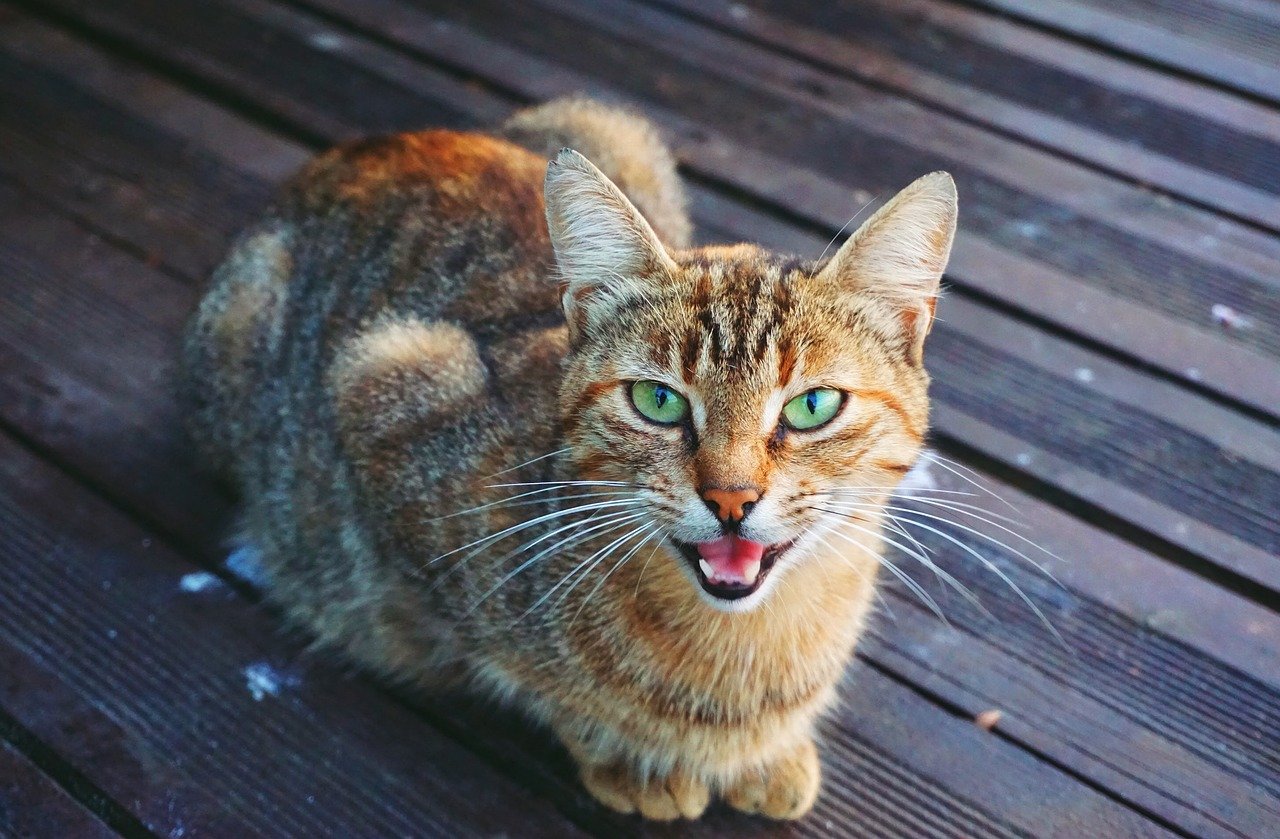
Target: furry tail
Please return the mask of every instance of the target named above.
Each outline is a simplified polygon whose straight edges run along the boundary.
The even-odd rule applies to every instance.
[[[655,126],[643,117],[621,108],[606,105],[583,96],[570,96],[517,112],[501,126],[499,133],[511,141],[550,158],[561,148],[570,147],[587,157],[611,179],[638,208],[668,247],[678,249],[690,246],[691,231],[684,192],[678,177],[674,158]]]

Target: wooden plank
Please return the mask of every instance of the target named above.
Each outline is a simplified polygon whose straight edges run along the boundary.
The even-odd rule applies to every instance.
[[[219,583],[195,594],[184,593],[179,580],[198,569],[6,438],[0,439],[0,668],[0,706],[154,831],[170,836],[195,828],[213,835],[395,835],[515,831],[560,836],[578,832],[549,806],[503,778],[399,705],[349,680],[339,668],[306,658],[301,642],[281,639],[272,619]]]
[[[1143,522],[1165,537],[1198,550],[1221,554],[1225,566],[1253,578],[1266,573],[1273,564],[1264,550],[1234,541],[1214,529],[1199,530],[1195,523],[1166,505],[1156,504],[1145,508]],[[1242,423],[1228,412],[1200,412],[1205,415],[1192,425],[1196,435],[1213,439],[1215,428],[1233,428],[1232,440],[1225,444],[1227,460],[1235,460],[1243,441],[1255,439],[1263,442],[1254,449],[1266,450],[1276,437],[1254,424]],[[977,439],[995,456],[1008,458],[1011,450],[1027,456],[1040,453],[1043,449],[1034,445],[1028,449],[1016,439],[1010,440],[1007,434],[991,433],[962,414],[956,414],[954,421],[968,430],[976,428]],[[1129,502],[1142,497],[1112,482],[1082,479],[1079,475],[1069,474],[1071,485],[1079,491],[1101,500],[1116,498]],[[1159,388],[1144,386],[1142,378],[1129,376],[1120,392],[1132,392],[1137,406],[1146,405]],[[1061,459],[1054,461],[1051,454],[1048,458],[1033,457],[1029,467],[1050,478],[1065,471]],[[1184,414],[1187,406],[1202,404],[1194,400],[1187,400],[1167,389],[1158,404],[1171,414],[1181,406]],[[1051,343],[1039,355],[1040,363],[1049,364],[1070,350],[1070,346]],[[978,340],[991,329],[984,316],[975,315],[967,336]],[[1065,367],[1059,362],[1053,372],[1060,378],[1072,377],[1080,368],[1094,372],[1096,366]],[[1224,477],[1223,487],[1234,487],[1235,481]],[[1224,443],[1217,439],[1215,446],[1222,448]],[[1014,342],[1028,346],[1026,340]]]
[[[1206,556],[1233,573],[1274,588],[1278,570],[1270,558],[1275,538],[1267,521],[1239,520],[1240,533],[1222,531],[1216,513],[1208,513],[1197,498],[1181,494],[1177,485],[1159,477],[1161,466],[1155,473],[1114,469],[1110,462],[1096,464],[1090,472],[1053,453],[1073,443],[1070,428],[1058,423],[1029,422],[1003,428],[981,419],[976,421],[964,411],[948,411],[945,399],[939,414],[941,431],[975,443],[991,456],[1050,480],[1061,476],[1072,492],[1131,518],[1135,523],[1169,541]],[[1276,435],[1260,425],[1220,411],[1214,420],[1195,423],[1193,437],[1174,436],[1185,443],[1171,453],[1163,445],[1137,444],[1144,457],[1164,458],[1174,471],[1187,458],[1221,462],[1227,471],[1218,476],[1213,496],[1228,507],[1236,505],[1239,485],[1261,488],[1244,502],[1255,510],[1265,510],[1268,473],[1252,470],[1243,482],[1231,474],[1237,452],[1208,450],[1195,440],[1221,421],[1239,429],[1234,438],[1274,440]],[[430,33],[432,48],[449,48],[469,53],[478,64],[501,68],[503,82],[518,77],[543,79],[555,77],[540,66],[515,63],[504,53],[492,62],[489,50],[478,50],[458,27],[439,28],[430,18],[420,19],[416,28],[408,25],[415,17],[387,18],[397,31],[415,39],[415,46]],[[234,8],[250,10],[258,17],[252,26],[246,21],[245,38],[284,24],[306,26],[299,34],[308,38],[332,33],[328,27],[289,10],[265,4],[241,0]],[[1087,427],[1094,426],[1089,418],[1095,395],[1058,369],[1054,378],[1042,378],[1044,392],[1061,392],[1076,400],[1075,417]],[[958,366],[955,381],[981,381],[988,376],[985,370],[968,370],[963,341],[956,339],[952,359]],[[252,85],[264,86],[271,77],[271,66],[263,64],[254,72],[244,67],[220,70],[224,77],[232,73],[253,77]],[[964,333],[965,339],[979,340],[989,329],[984,311]],[[176,42],[180,33],[165,30],[147,35],[151,43]],[[379,68],[386,72],[414,74],[413,67],[390,67],[390,60],[378,53]],[[1014,419],[1028,406],[1005,402],[996,403]],[[1164,399],[1172,407],[1204,404],[1198,399]],[[1113,311],[1100,303],[1097,310],[1085,306],[1081,318],[1099,320],[1095,311]],[[1051,298],[1053,285],[1037,289],[1028,284],[1026,293]],[[740,168],[745,165],[740,153],[730,161],[732,149],[723,150],[726,162]],[[1004,359],[1018,375],[1025,370],[1021,361],[1005,354]],[[746,166],[757,177],[767,177],[769,166]],[[1165,332],[1157,330],[1144,338],[1156,342],[1164,341]],[[1061,433],[1056,442],[1037,438],[1054,431]],[[240,95],[255,95],[256,87],[238,88]],[[1182,421],[1177,413],[1170,413],[1158,421]],[[1147,496],[1158,490],[1171,497],[1152,499]],[[1118,331],[1130,330],[1129,323],[1115,323]],[[1051,360],[1056,353],[1046,351],[1040,355]],[[413,75],[395,78],[402,85]],[[1157,433],[1150,425],[1142,426],[1152,434]],[[1074,311],[1076,306],[1063,304],[1062,308]],[[465,108],[465,102],[456,102],[456,109]],[[486,99],[485,112],[494,108]],[[1127,432],[1122,428],[1117,431],[1123,439]],[[1198,346],[1186,345],[1198,353]]]
[[[538,782],[542,784],[547,784],[549,789],[559,789],[563,790],[563,794],[571,801],[578,801],[573,796],[573,785],[571,780],[566,782],[562,777],[550,772],[550,776],[544,773],[548,770],[542,769],[545,779]],[[1220,609],[1221,615],[1231,615],[1243,620],[1253,619],[1259,615],[1248,615],[1248,603],[1236,603],[1236,607],[1231,607],[1230,602]],[[1044,640],[1043,634],[1036,630],[1033,625],[1029,630],[1024,624],[1023,629],[1027,631],[1025,641],[1029,647],[1043,646]],[[1184,631],[1188,638],[1196,638],[1202,634],[1196,620],[1196,616],[1191,615],[1187,626],[1181,626],[1181,628],[1176,628],[1171,631]],[[1076,726],[1073,737],[1079,737],[1080,733],[1085,733],[1085,738],[1088,738],[1088,732],[1092,727],[1087,716],[1080,720],[1080,717],[1075,717],[1074,724]],[[545,752],[539,752],[538,744],[531,748],[529,761],[534,768],[529,770],[530,774],[535,774],[539,765],[544,765],[545,760],[539,756]],[[493,754],[503,754],[504,757],[509,757],[511,750],[506,740],[502,739],[497,743],[490,742],[487,748],[492,749]],[[1200,596],[1206,597],[1203,602],[1212,602],[1216,590],[1199,583],[1199,591],[1193,586],[1191,590]],[[1064,537],[1068,542],[1073,545],[1082,541],[1093,543],[1092,539],[1085,539],[1078,529],[1078,525],[1076,525],[1076,529],[1071,531]],[[1157,571],[1162,567],[1158,563],[1152,566],[1152,562],[1151,557],[1146,557],[1147,564],[1146,569],[1148,576],[1155,576],[1155,579],[1161,579],[1161,574]],[[1098,588],[1104,589],[1109,588],[1102,576],[1095,574],[1082,573],[1082,579],[1093,579]],[[1026,708],[1020,708],[1019,713],[1027,713],[1033,719],[1030,722],[1030,728],[1037,728],[1038,722],[1033,706]],[[1150,793],[1152,792],[1143,793],[1143,790],[1138,790],[1134,793],[1134,797],[1140,799],[1145,794],[1155,802],[1160,803],[1162,794]],[[51,56],[58,54],[59,49],[55,49],[56,44],[44,44],[44,49],[40,50],[42,55]],[[987,786],[983,794],[991,794],[1000,792],[1001,785],[993,781],[992,785]],[[1222,772],[1211,767],[1207,767],[1207,774],[1214,779],[1220,778]],[[955,779],[947,778],[945,783],[955,789],[954,785],[966,779]],[[979,693],[978,690],[970,689],[969,696],[986,696],[986,694]],[[40,433],[40,429],[37,428],[30,429],[28,433],[36,434]],[[887,707],[896,707],[901,702],[890,702]],[[61,236],[61,241],[69,241],[72,236]],[[145,509],[146,501],[142,499],[141,503],[143,511]],[[460,729],[464,735],[467,727],[463,725]],[[857,731],[865,730],[865,726],[858,726]],[[947,639],[945,643],[955,643],[955,640]],[[1257,661],[1251,662],[1255,668],[1259,665]],[[120,403],[127,403],[132,400],[119,400]],[[1260,638],[1260,644],[1264,643],[1266,638]],[[1112,548],[1103,548],[1104,551],[1110,552]],[[1194,815],[1188,815],[1186,819],[1193,819]],[[1226,633],[1230,633],[1229,629],[1221,629]],[[32,37],[30,32],[27,34],[28,40]],[[106,379],[110,383],[111,377],[106,377]],[[160,471],[170,471],[171,474],[173,470],[165,470],[161,469]],[[1061,749],[1061,743],[1055,747]],[[1086,767],[1091,771],[1095,767]],[[491,728],[493,724],[486,724]],[[1083,758],[1076,758],[1076,760],[1083,760]],[[1036,679],[1033,673],[1032,680]],[[1007,653],[1001,653],[1001,655],[1007,655]],[[1200,824],[1193,821],[1192,824]],[[54,329],[59,330],[59,326]],[[1220,592],[1220,594],[1225,594],[1225,592]],[[576,804],[571,804],[571,806],[576,806]],[[30,343],[39,343],[37,342],[27,342]],[[137,398],[146,398],[141,396]],[[1265,643],[1262,648],[1265,649]],[[1096,763],[1096,757],[1093,762]],[[1198,601],[1198,597],[1194,598]],[[1262,615],[1266,615],[1264,611]]]
[[[92,813],[72,797],[10,743],[0,740],[0,836],[15,837],[64,837],[68,839],[99,839],[118,835]]]
[[[1171,2],[1110,4],[1056,0],[1026,4],[1017,0],[974,0],[978,4],[1016,18],[1031,21],[1107,47],[1183,71],[1273,103],[1280,102],[1280,70],[1273,59],[1280,48],[1280,23],[1263,3],[1250,8],[1226,2],[1175,3]]]
[[[1194,426],[1198,435],[1206,436],[1218,445],[1230,448],[1232,457],[1244,456],[1255,461],[1265,456],[1274,437],[1257,437],[1258,431],[1254,426],[1232,424],[1232,415],[1202,403],[1197,403],[1204,410]],[[1154,387],[1139,376],[1128,375],[1123,377],[1109,389],[1112,394],[1124,398],[1126,394],[1132,405],[1154,404],[1163,409],[1172,410],[1181,402],[1186,407],[1183,395],[1173,388]],[[1060,355],[1066,354],[1053,371],[1062,378],[1068,378],[1077,364],[1089,363],[1089,354],[1072,353],[1072,347],[1051,342],[1035,356],[1043,363],[1049,363]],[[802,235],[795,235],[782,244],[803,248],[812,248],[816,240]],[[1098,374],[1098,386],[1104,386],[1123,371],[1117,367]],[[1014,332],[1015,337],[1004,339],[1034,349],[1042,340],[1017,339]],[[725,207],[720,204],[708,218],[725,213]],[[1224,435],[1215,435],[1215,430],[1229,431]],[[774,234],[772,230],[760,237],[765,239]],[[989,331],[992,325],[986,322],[982,327]],[[757,228],[738,228],[739,233]],[[757,217],[754,223],[758,227],[760,222]],[[973,335],[979,334],[975,327]],[[1255,444],[1250,451],[1250,442]]]
[[[509,13],[478,3],[434,5],[431,15],[392,0],[345,6],[338,0],[312,0],[312,4],[495,83],[535,100],[582,89],[621,93],[646,101],[646,110],[674,132],[679,155],[692,169],[836,231],[847,221],[848,209],[899,186],[927,168],[948,167],[959,176],[969,209],[952,261],[952,276],[962,289],[980,291],[1268,413],[1280,402],[1280,373],[1268,333],[1280,327],[1280,319],[1271,312],[1280,253],[1277,240],[1168,202],[970,128],[928,117],[918,108],[791,63],[783,79],[763,82],[738,43],[725,55],[711,49],[718,40],[703,32],[691,37],[687,23],[627,4],[575,5],[567,0],[542,0],[553,11]],[[1253,329],[1227,332],[1210,323],[1213,304],[1225,302],[1256,315]],[[568,39],[582,40],[569,54],[555,45]],[[584,34],[583,25],[605,27],[591,38]],[[508,38],[528,54],[494,41]],[[776,69],[779,58],[760,57]],[[742,71],[728,78],[727,66]]]
[[[983,801],[993,799],[1027,810],[1047,795],[1063,804],[1066,812],[1095,823],[1099,829],[1130,831],[1141,829],[1142,821],[1099,796],[1094,795],[1028,754],[986,736],[978,730],[918,698],[871,670],[854,677],[863,701],[870,707],[892,707],[899,710],[894,719],[860,720],[856,740],[837,736],[837,754],[850,756],[831,765],[832,795],[822,803],[818,823],[838,819],[860,833],[903,821],[925,825],[938,825],[937,802],[945,802],[956,825],[968,835],[1014,835],[1018,832],[1005,823],[1010,818],[1025,829],[1040,823],[1017,816],[994,815]],[[956,748],[968,754],[981,753],[989,767],[1006,767],[996,775],[978,782],[950,777],[947,772],[926,775],[933,783],[922,783],[917,770],[901,759],[875,749],[876,738],[892,738],[892,728],[905,719],[930,730],[949,729]],[[509,748],[502,731],[479,736],[490,753],[500,754],[521,773],[548,772],[537,764],[545,763],[551,746],[544,737],[526,740],[518,749]],[[594,808],[586,802],[562,759],[541,783],[569,800],[583,818],[593,818]],[[436,706],[435,714],[451,714],[453,728],[459,733],[492,728],[488,709],[453,708]],[[160,475],[173,476],[175,471],[164,450],[148,449],[137,454],[149,461],[133,465]],[[43,337],[29,331],[22,342],[30,353],[50,352],[57,345],[52,333],[63,332],[63,324],[52,323]],[[123,330],[99,329],[83,324],[75,334],[76,343],[99,347],[109,334],[129,334]],[[729,826],[745,827],[743,820],[724,812],[701,828],[709,835]],[[0,440],[0,452],[24,474],[38,470],[15,455],[11,456]],[[63,247],[71,250],[77,236],[65,223],[57,227]],[[146,270],[140,262],[130,271],[118,269],[114,273],[119,283],[128,284],[133,275]],[[158,402],[155,384],[149,389],[138,387],[139,398]],[[13,368],[30,378],[35,369],[12,357]],[[1006,782],[1010,778],[1038,778],[1035,788]],[[201,620],[239,622],[238,616],[204,615]],[[209,813],[202,810],[191,817],[191,823],[208,824]],[[71,274],[66,281],[69,290],[85,283],[83,278]],[[60,486],[48,490],[49,497],[63,497],[70,491]],[[168,577],[169,585],[175,587],[184,569],[179,567]],[[108,376],[106,380],[127,388],[128,377]],[[331,687],[325,684],[314,693],[314,701],[321,701]],[[292,654],[265,656],[273,662],[292,661]],[[193,649],[190,654],[202,662],[208,654],[205,649]],[[11,617],[17,627],[33,618],[17,614]],[[36,495],[28,485],[19,486],[23,499]],[[121,593],[133,603],[140,598],[136,589]],[[38,228],[39,220],[15,232],[22,235]],[[95,532],[84,536],[85,543],[96,544],[101,540]],[[182,487],[191,477],[179,475],[169,478]],[[876,770],[855,776],[851,773],[865,765]],[[19,555],[13,559],[27,567],[36,564]],[[263,748],[296,749],[296,745],[274,744]],[[94,523],[104,516],[101,512],[84,516]],[[172,635],[176,630],[166,621],[162,632]],[[244,630],[254,637],[262,632],[257,626]],[[317,679],[314,672],[301,677],[309,684]],[[179,530],[181,524],[168,521],[166,530]],[[179,562],[174,557],[164,557],[166,567]],[[209,765],[202,764],[191,771],[209,772]],[[874,796],[871,806],[861,800],[864,794]],[[220,508],[222,504],[204,505],[203,511]],[[153,608],[145,596],[139,608]],[[71,609],[78,603],[63,594]],[[123,311],[118,316],[125,321],[133,315]],[[5,555],[6,545],[0,540],[0,557]],[[71,572],[60,568],[55,570],[59,577]],[[523,758],[535,766],[525,767],[518,762]],[[61,691],[62,685],[50,686],[49,692]],[[33,321],[47,323],[44,317],[29,317]],[[185,287],[169,281],[177,290],[188,291]],[[189,639],[179,636],[174,643],[186,643]],[[224,640],[217,636],[210,643],[224,644]],[[36,585],[23,579],[27,591]],[[226,825],[224,829],[245,829],[238,825]],[[76,462],[76,469],[86,469],[86,463]],[[39,428],[27,428],[23,431],[38,434]],[[72,626],[67,631],[92,631]],[[112,591],[121,588],[112,578]],[[290,674],[299,674],[296,661]],[[116,397],[116,404],[123,405],[127,400]],[[201,529],[209,529],[213,522],[205,522]],[[150,648],[153,638],[144,642]],[[9,341],[7,333],[0,341]],[[251,772],[246,782],[254,780]]]
[[[124,332],[122,328],[104,325],[102,329],[92,329],[82,322],[79,326],[58,322],[48,323],[47,317],[34,317],[31,312],[22,312],[31,322],[48,324],[45,335],[29,332],[23,336],[21,342],[28,352],[50,352],[57,347],[56,336],[75,335],[74,345],[99,347],[108,340],[110,335]],[[192,492],[189,484],[191,477],[174,468],[174,461],[168,453],[175,450],[181,443],[170,426],[169,433],[160,436],[170,438],[168,445],[151,445],[127,458],[132,469],[161,476],[162,480],[172,483],[190,499]],[[113,400],[117,411],[129,410],[124,405],[160,402],[144,387],[139,387],[132,397],[117,394]],[[57,240],[64,249],[74,250],[70,245],[77,240],[74,231],[64,226],[57,229]],[[33,368],[15,357],[10,360],[10,367],[27,379],[34,377]],[[132,504],[145,505],[149,500],[145,491],[135,496],[129,487],[121,491]],[[108,372],[99,379],[95,375],[91,380],[127,382],[128,376],[112,375]],[[34,224],[14,231],[25,240],[30,240]],[[202,503],[199,511],[217,510],[225,506],[215,499],[215,503]],[[184,526],[178,522],[170,521],[165,523],[165,529],[170,531],[183,530]],[[173,490],[158,487],[151,491],[159,495],[178,495]],[[71,358],[62,363],[61,368],[73,370],[77,367],[76,360]],[[74,465],[77,470],[89,470],[94,468],[78,458]],[[23,425],[24,432],[38,436],[42,429]],[[148,367],[161,366],[165,359],[159,354]],[[117,278],[130,276],[131,272],[117,269],[113,273]],[[121,320],[129,321],[134,315],[123,311],[119,316]],[[105,446],[109,439],[109,433],[98,440],[98,446]],[[31,208],[19,205],[20,209],[25,210],[28,218],[32,217]],[[105,425],[107,429],[120,425],[117,419]],[[1042,640],[1033,629],[1031,633],[1033,642]],[[207,532],[210,528],[207,521],[204,526],[193,525]],[[929,622],[932,618],[919,614],[916,618]],[[60,452],[62,458],[75,455],[64,450]],[[879,707],[898,707],[900,703],[894,702]],[[74,282],[79,278],[68,272],[69,279]],[[51,311],[61,311],[63,307],[50,307]],[[535,751],[530,759],[537,759],[540,753]],[[1200,784],[1202,795],[1205,783],[1202,777]],[[53,277],[48,277],[45,282],[56,282]],[[182,533],[189,540],[193,534]],[[561,784],[573,784],[560,779]],[[142,289],[146,290],[146,284],[139,284]],[[40,413],[49,414],[54,412],[46,410]],[[116,445],[111,448],[118,451],[120,447]],[[153,508],[148,514],[156,515]],[[862,732],[864,725],[855,730]],[[141,266],[135,266],[136,273]],[[142,458],[141,463],[134,458]]]
[[[1280,224],[1280,116],[1274,111],[1183,79],[1177,79],[976,11],[931,0],[870,1],[853,7],[848,4],[762,0],[747,4],[721,0],[648,0],[720,29],[826,68],[889,89],[941,111],[991,127],[1119,175],[1273,229]]]

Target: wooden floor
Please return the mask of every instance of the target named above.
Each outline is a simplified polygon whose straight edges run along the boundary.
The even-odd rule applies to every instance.
[[[0,834],[24,836],[310,836],[745,834],[864,836],[1280,836],[1280,31],[1280,4],[1269,0],[522,0],[0,0]],[[988,527],[1008,548],[968,533],[918,535],[979,595],[989,615],[953,597],[943,603],[949,627],[894,584],[825,732],[826,787],[815,813],[795,826],[770,825],[716,809],[698,824],[659,828],[601,811],[578,786],[567,758],[547,738],[501,712],[460,701],[414,702],[337,667],[282,630],[220,543],[230,503],[194,466],[170,397],[177,333],[228,238],[315,149],[357,134],[421,126],[484,126],[526,103],[579,89],[633,102],[661,123],[677,145],[704,240],[751,240],[815,256],[860,205],[938,167],[954,172],[962,195],[962,225],[930,349],[936,405],[935,447],[1012,503],[1031,537],[1058,556],[1053,585],[1016,554],[1025,544]],[[1062,637],[1058,642],[1001,575],[1022,589]],[[968,485],[938,465],[929,474],[946,488]]]

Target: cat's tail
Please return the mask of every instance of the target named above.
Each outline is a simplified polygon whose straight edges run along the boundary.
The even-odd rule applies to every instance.
[[[668,248],[681,249],[690,246],[691,228],[684,191],[676,171],[675,159],[654,124],[634,112],[577,95],[553,100],[538,106],[518,111],[498,129],[501,136],[551,159],[561,148],[570,147],[584,155],[611,179],[638,208]]]

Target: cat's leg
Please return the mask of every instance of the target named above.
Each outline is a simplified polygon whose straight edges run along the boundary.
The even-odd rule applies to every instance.
[[[724,790],[724,798],[729,805],[743,812],[763,815],[777,819],[797,819],[805,815],[813,806],[820,786],[821,772],[816,747],[812,739],[806,738],[799,745],[762,768],[750,770]]]
[[[380,461],[405,456],[404,442],[429,438],[432,430],[442,430],[462,419],[479,420],[486,400],[488,372],[471,335],[457,324],[441,321],[426,322],[411,316],[379,321],[346,342],[333,363],[329,377],[338,419],[348,454],[380,477],[388,469],[395,470],[395,464]],[[450,460],[447,465],[457,465],[457,460]],[[415,468],[419,465],[406,463],[406,467]]]
[[[637,772],[629,761],[604,756],[598,748],[594,748],[569,726],[558,725],[555,730],[578,766],[581,779],[586,789],[602,804],[621,813],[638,813],[647,819],[667,821],[683,818],[694,819],[700,817],[708,805],[710,798],[710,787],[700,779],[679,769],[662,775]]]
[[[641,778],[622,762],[606,764],[580,764],[580,774],[585,787],[599,801],[613,810],[624,813],[638,812],[647,819],[665,821],[681,818],[694,819],[700,817],[708,805],[710,794],[708,786],[700,780],[678,770],[663,777]]]

